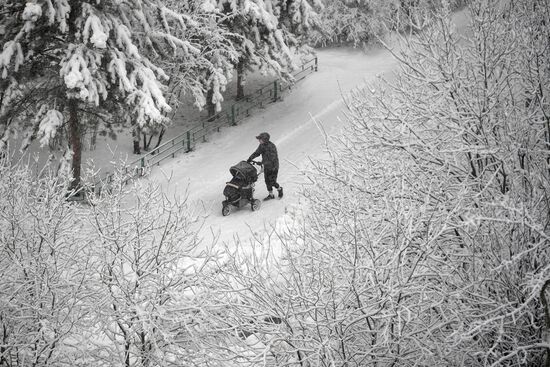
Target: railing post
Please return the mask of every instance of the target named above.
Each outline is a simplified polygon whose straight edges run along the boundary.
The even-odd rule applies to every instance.
[[[191,135],[190,131],[187,131],[187,150],[188,152],[191,151],[191,138],[190,134]]]
[[[235,109],[235,105],[234,103],[231,107],[231,123],[234,127],[236,124],[236,120]]]
[[[314,60],[315,60],[315,62],[314,71],[317,72],[318,70],[318,60],[317,55]]]
[[[142,157],[140,160],[140,176],[143,176],[144,174],[145,161],[145,157]]]
[[[278,100],[278,82],[276,79],[274,82],[274,91],[273,98],[274,102]]]

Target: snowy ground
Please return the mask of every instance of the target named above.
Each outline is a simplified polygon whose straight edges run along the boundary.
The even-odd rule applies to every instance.
[[[188,199],[192,206],[199,208],[204,217],[203,234],[206,238],[212,235],[218,236],[221,242],[231,241],[236,235],[244,241],[264,229],[270,229],[298,200],[299,185],[305,181],[299,170],[305,167],[309,159],[321,156],[324,150],[324,139],[318,124],[330,135],[337,134],[345,122],[343,96],[352,89],[375,80],[377,76],[387,74],[394,70],[396,63],[387,50],[374,49],[367,52],[343,48],[319,50],[319,70],[301,82],[282,101],[255,112],[253,116],[235,127],[229,127],[210,137],[207,143],[199,144],[195,151],[180,156],[154,169],[148,179],[160,183],[170,195],[183,195],[188,191]],[[229,167],[247,158],[257,147],[256,135],[264,131],[269,132],[278,149],[280,160],[279,182],[285,189],[284,199],[265,202],[259,211],[253,213],[248,206],[235,211],[226,217],[221,216],[222,192],[226,182],[230,180]],[[256,186],[256,197],[263,198],[268,193],[261,176]]]

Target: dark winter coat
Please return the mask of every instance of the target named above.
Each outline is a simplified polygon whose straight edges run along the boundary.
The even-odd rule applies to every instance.
[[[275,145],[271,141],[261,142],[260,144],[254,153],[253,152],[249,158],[249,162],[250,161],[257,157],[261,155],[262,157],[262,162],[266,171],[275,170],[279,170],[279,163],[277,149]]]

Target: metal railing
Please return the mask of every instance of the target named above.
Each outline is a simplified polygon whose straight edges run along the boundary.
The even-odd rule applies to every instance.
[[[302,64],[298,70],[292,73],[293,81],[278,79],[257,89],[252,93],[237,101],[228,108],[214,115],[202,119],[196,124],[186,131],[160,145],[128,164],[124,171],[124,182],[144,175],[147,169],[162,162],[166,159],[175,157],[176,153],[192,151],[198,142],[205,142],[208,134],[214,131],[219,131],[222,126],[234,126],[240,121],[250,116],[252,110],[280,100],[284,92],[291,89],[293,85],[318,70],[318,59],[315,57]],[[93,191],[98,192],[105,186],[113,182],[113,173],[107,173],[93,184]]]

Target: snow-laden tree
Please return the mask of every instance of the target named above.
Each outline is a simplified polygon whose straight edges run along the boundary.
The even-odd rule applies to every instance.
[[[233,34],[232,41],[238,53],[238,59],[234,64],[237,71],[237,98],[242,98],[244,94],[245,72],[254,67],[263,72],[271,72],[288,79],[294,65],[294,52],[304,46],[304,36],[316,26],[316,10],[321,7],[320,0],[206,0],[206,6],[219,15],[221,24],[228,28]]]
[[[355,47],[372,42],[378,37],[383,36],[391,26],[399,12],[400,4],[398,0],[385,1],[375,0],[326,0],[324,8],[319,14],[319,27],[310,35],[310,42],[317,46],[322,46],[340,43],[347,43],[351,44]]]
[[[319,14],[318,26],[310,36],[310,41],[313,45],[320,46],[335,44],[350,44],[356,47],[376,42],[378,38],[383,37],[389,31],[420,30],[434,12],[441,8],[443,2],[430,0],[391,0],[387,1],[381,0],[323,0],[324,8]],[[462,5],[462,0],[448,1],[453,9]]]
[[[83,227],[77,208],[65,200],[67,177],[59,177],[44,170],[39,177],[29,168],[21,164],[13,167],[4,159],[0,164],[0,367],[27,366],[71,366],[81,346],[75,343],[75,337],[81,331],[89,312],[85,305],[93,300],[88,290],[89,276],[87,272],[91,249],[79,234]]]
[[[203,321],[203,306],[212,304],[211,296],[203,284],[203,271],[212,271],[208,246],[197,239],[196,230],[200,226],[184,201],[166,198],[155,185],[126,185],[121,182],[123,175],[117,175],[109,190],[90,198],[90,205],[72,204],[66,201],[66,191],[70,170],[66,168],[64,177],[58,177],[56,170],[44,171],[38,176],[23,164],[12,166],[4,159],[0,166],[0,265],[0,367],[47,366],[176,366],[185,363],[207,365],[209,356],[201,352],[200,342],[208,324]]]
[[[202,290],[202,271],[210,266],[211,256],[208,245],[200,242],[196,230],[201,226],[184,200],[166,197],[159,186],[137,182],[130,185],[123,184],[122,176],[117,175],[117,179],[101,195],[90,198],[91,212],[88,217],[95,259],[93,272],[95,305],[91,305],[90,327],[84,331],[94,366],[157,366],[202,365],[209,358],[199,348],[203,324],[202,306],[207,296]]]
[[[2,79],[0,86],[0,138],[4,145],[12,134],[23,132],[25,148],[32,139],[40,139],[44,144],[56,137],[66,137],[72,153],[73,187],[79,186],[81,153],[81,132],[86,123],[96,123],[102,119],[106,125],[131,124],[136,131],[143,127],[162,123],[170,108],[163,95],[163,84],[169,77],[159,66],[161,58],[177,57],[184,73],[186,62],[195,63],[202,58],[200,46],[194,42],[203,29],[213,31],[202,23],[209,20],[198,13],[185,13],[172,10],[156,0],[92,1],[60,0],[42,0],[23,2],[9,0],[0,3],[0,46],[0,71]]]
[[[206,106],[210,116],[221,110],[221,104],[224,100],[223,93],[233,74],[234,65],[237,61],[238,55],[234,42],[235,34],[223,24],[223,20],[211,5],[209,0],[204,0],[181,2],[174,0],[169,0],[170,6],[183,12],[195,13],[200,12],[204,15],[203,28],[191,38],[200,45],[201,57],[194,60],[186,60],[185,64],[178,63],[178,59],[170,72],[179,91],[182,86],[188,86],[184,89],[191,91],[195,100],[195,105],[201,109]]]
[[[304,366],[318,365],[427,366],[548,366],[550,362],[550,273],[549,190],[550,128],[548,96],[550,83],[549,13],[546,1],[532,0],[523,2],[477,1],[470,3],[471,23],[464,38],[455,32],[448,13],[440,14],[424,31],[409,39],[397,55],[403,65],[398,75],[361,91],[348,101],[350,126],[346,134],[328,144],[329,159],[317,162],[308,174],[311,180],[303,195],[310,208],[273,233],[258,249],[239,252],[227,261],[217,280],[234,291],[223,293],[230,311],[216,321],[232,327],[225,339],[233,357],[256,364],[267,360],[278,366],[286,363]]]

